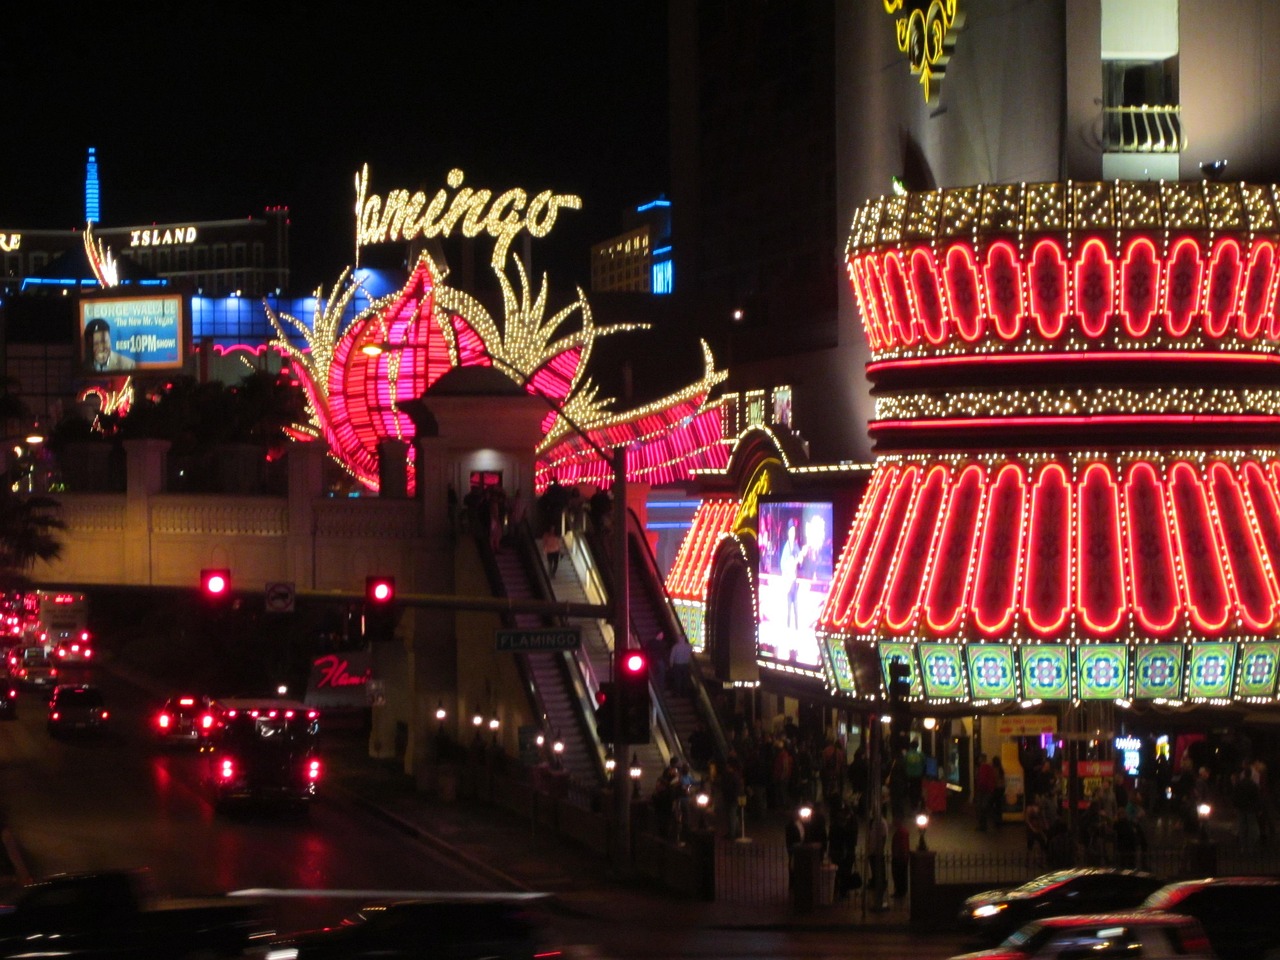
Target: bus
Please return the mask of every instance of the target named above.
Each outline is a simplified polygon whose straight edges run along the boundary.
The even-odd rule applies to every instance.
[[[89,644],[88,619],[89,603],[87,594],[75,591],[38,589],[27,593],[24,599],[24,631],[32,642],[38,642],[50,650],[63,646],[69,649],[72,645]]]

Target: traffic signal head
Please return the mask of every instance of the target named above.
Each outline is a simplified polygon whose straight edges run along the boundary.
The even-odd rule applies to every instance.
[[[219,568],[206,568],[201,571],[200,580],[201,590],[204,596],[211,599],[221,599],[229,595],[231,583],[229,569]]]
[[[616,730],[618,744],[636,744],[649,743],[651,739],[651,697],[649,683],[649,660],[643,651],[633,649],[620,652],[616,674],[616,686],[619,703],[620,728]]]
[[[888,667],[889,677],[888,692],[890,700],[903,701],[909,697],[911,684],[910,677],[910,665],[904,660],[895,658],[889,661]]]
[[[366,601],[375,605],[386,605],[395,600],[395,577],[380,575],[371,575],[366,578],[366,588],[365,593]]]
[[[644,653],[638,650],[624,651],[621,662],[621,672],[624,680],[642,678],[647,682],[648,672],[648,660]]]

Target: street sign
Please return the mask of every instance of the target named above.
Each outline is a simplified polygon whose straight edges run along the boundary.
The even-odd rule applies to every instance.
[[[266,612],[275,613],[290,613],[295,611],[295,586],[293,582],[268,582],[265,587],[265,606]]]
[[[526,652],[549,650],[574,650],[581,646],[581,628],[576,627],[533,629],[509,629],[496,631],[497,651]]]

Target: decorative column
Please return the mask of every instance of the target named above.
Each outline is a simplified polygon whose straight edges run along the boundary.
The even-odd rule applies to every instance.
[[[151,497],[163,491],[167,452],[171,445],[169,441],[156,439],[124,440],[127,473],[126,494],[126,531],[146,531],[146,537],[129,536],[125,538],[123,583],[154,584],[151,558],[151,535],[150,513]]]

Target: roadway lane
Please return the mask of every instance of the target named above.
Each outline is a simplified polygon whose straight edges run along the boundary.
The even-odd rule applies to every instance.
[[[113,730],[100,737],[53,738],[45,730],[44,693],[22,691],[17,721],[0,723],[0,791],[6,820],[33,875],[116,867],[148,867],[161,890],[175,896],[191,896],[249,888],[404,891],[480,889],[481,881],[354,806],[323,795],[307,815],[256,814],[232,818],[215,814],[201,784],[201,758],[192,751],[156,747],[147,730],[152,701],[138,688],[98,667],[62,678],[82,677],[104,688]],[[290,900],[282,909],[282,926],[294,926],[304,920],[328,921],[346,912],[348,901]]]

